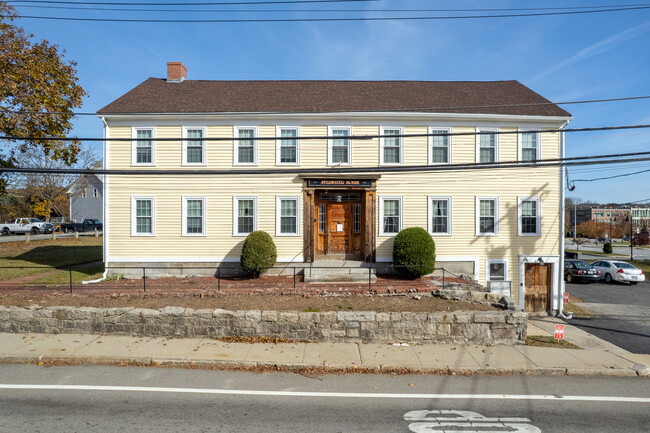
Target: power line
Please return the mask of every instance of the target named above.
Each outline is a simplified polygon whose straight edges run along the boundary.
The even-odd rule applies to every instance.
[[[371,12],[396,12],[400,13],[421,12],[496,12],[519,11],[567,10],[576,10],[644,6],[650,6],[647,2],[642,4],[631,4],[565,7],[516,8],[476,8],[454,9],[381,9],[376,8],[370,9],[277,9],[164,9],[150,9],[123,8],[109,7],[105,8],[89,7],[55,6],[33,5],[20,5],[21,8],[32,8],[89,11],[110,11],[143,12],[172,12],[203,13],[207,12],[220,13],[285,13],[289,12],[296,13],[304,12],[319,13],[337,13],[360,12],[364,13]],[[141,3],[137,5],[155,5],[150,3]],[[202,5],[209,5],[209,3],[201,4]]]
[[[218,137],[190,138],[185,137],[173,138],[124,138],[74,137],[51,137],[15,136],[0,136],[0,140],[25,141],[69,141],[73,140],[91,142],[123,142],[146,141],[164,142],[193,141],[215,142],[222,141],[266,141],[289,140],[323,140],[327,139],[368,140],[379,138],[392,138],[399,137],[403,138],[460,136],[497,135],[509,135],[527,133],[543,133],[582,132],[650,128],[650,124],[639,124],[637,125],[628,125],[597,127],[556,129],[531,129],[508,131],[494,131],[487,127],[485,131],[473,132],[464,132],[405,134],[377,134],[338,136],[325,135],[321,136],[307,136],[285,137],[280,136],[266,137]]]
[[[258,1],[243,1],[221,2],[192,2],[170,3],[127,2],[88,2],[78,1],[30,0],[6,0],[5,3],[27,3],[50,4],[94,5],[105,5],[126,6],[130,5],[137,6],[144,6],[148,5],[155,6],[207,6],[212,5],[217,6],[240,5],[254,5],[277,4],[304,4],[327,3],[349,3],[372,2],[383,1],[381,0],[280,0]]]
[[[647,172],[650,172],[650,168],[645,170],[637,171],[635,172],[622,174],[611,176],[597,178],[587,179],[576,179],[572,181],[573,183],[578,182],[591,182],[595,181],[611,179],[623,177],[630,176]]]
[[[134,19],[100,18],[59,17],[45,16],[23,15],[20,18],[29,19],[68,21],[107,22],[148,23],[276,23],[299,22],[348,22],[369,21],[373,22],[390,21],[422,21],[445,20],[485,19],[498,18],[511,18],[568,15],[601,13],[616,12],[650,9],[650,6],[641,6],[637,7],[628,7],[591,10],[511,14],[479,15],[453,16],[384,17],[310,18],[281,18],[259,19],[198,19],[194,20],[182,19]],[[336,0],[320,0],[324,1],[338,1]],[[7,18],[5,14],[0,17]]]
[[[529,103],[511,104],[478,105],[466,106],[444,106],[419,108],[399,109],[393,109],[371,110],[374,112],[403,112],[424,111],[441,110],[464,109],[504,108],[564,105],[612,102],[630,101],[637,100],[650,99],[650,95],[614,98],[598,99],[574,101]],[[50,115],[99,116],[98,112],[51,112],[18,110],[11,110],[0,108],[0,112],[15,114],[35,114]],[[237,115],[256,114],[261,114],[257,112],[238,112]],[[322,111],[317,114],[332,113],[336,113],[339,111]],[[349,110],[344,113],[359,112],[367,112],[360,110]],[[286,112],[264,112],[264,114],[281,114]],[[222,113],[226,115],[232,113]]]
[[[336,174],[354,174],[360,176],[364,174],[384,173],[432,172],[441,171],[476,170],[510,168],[535,168],[589,165],[617,164],[629,162],[650,161],[650,156],[638,158],[593,160],[597,158],[605,158],[604,154],[590,157],[584,157],[588,160],[576,161],[566,161],[569,159],[553,160],[543,160],[533,163],[529,161],[511,161],[499,163],[477,163],[442,165],[358,167],[347,167],[268,169],[191,170],[127,169],[55,169],[14,167],[0,168],[0,173],[38,173],[61,174],[89,174],[112,175],[245,175],[264,175],[311,174],[318,176]]]

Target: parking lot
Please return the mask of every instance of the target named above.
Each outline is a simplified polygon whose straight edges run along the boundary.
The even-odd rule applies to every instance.
[[[607,284],[602,281],[588,284],[586,283],[566,284],[566,291],[583,301],[579,306],[593,311],[593,317],[587,318],[574,318],[570,323],[598,337],[606,340],[633,353],[650,353],[650,282],[646,281],[637,285],[629,285],[617,283]]]

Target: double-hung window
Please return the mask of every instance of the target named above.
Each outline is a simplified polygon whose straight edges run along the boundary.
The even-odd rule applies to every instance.
[[[539,158],[539,134],[534,132],[522,132],[519,134],[520,146],[520,155],[519,157],[520,161],[529,162],[536,162]]]
[[[233,233],[234,236],[245,236],[256,230],[257,224],[257,197],[253,196],[247,197],[234,197]]]
[[[403,201],[402,197],[380,197],[380,235],[395,235],[400,232],[402,225],[402,205]]]
[[[498,235],[498,197],[477,197],[476,202],[476,234],[479,236],[485,236]]]
[[[154,136],[154,128],[133,128],[132,133],[132,138],[136,139],[132,143],[132,165],[155,165],[155,145],[153,140]]]
[[[276,148],[276,164],[281,165],[287,164],[288,165],[299,165],[299,140],[295,137],[299,136],[299,127],[277,127],[276,136],[281,138],[277,139]]]
[[[429,233],[432,235],[452,235],[451,226],[451,197],[447,197],[429,196]]]
[[[206,201],[205,197],[183,197],[183,211],[182,234],[184,236],[206,236]]]
[[[351,127],[330,127],[328,136],[332,137],[328,141],[328,165],[351,165],[351,145],[349,137],[351,134]]]
[[[477,163],[491,163],[498,162],[498,129],[492,128],[491,129],[485,128],[479,128],[477,136]]]
[[[206,144],[205,146],[206,129],[202,127],[183,127],[183,165],[206,165]]]
[[[300,222],[300,208],[299,210],[300,197],[276,197],[276,236],[295,236],[300,234],[299,228]]]
[[[93,197],[96,198],[98,197],[99,193],[98,194],[98,190],[97,188],[93,188]]]
[[[150,196],[148,197],[132,197],[131,204],[131,236],[154,236],[155,232],[155,198]]]
[[[521,236],[541,236],[540,197],[518,197],[518,234]]]
[[[447,134],[451,133],[451,128],[430,128],[429,133],[434,135],[429,135],[429,164],[451,164],[451,136],[447,135],[438,135],[441,134]]]
[[[380,129],[382,136],[380,140],[381,144],[380,155],[380,164],[403,164],[403,145],[402,128],[394,127],[384,127]]]
[[[235,127],[235,136],[238,140],[235,140],[235,165],[257,165],[257,127]]]

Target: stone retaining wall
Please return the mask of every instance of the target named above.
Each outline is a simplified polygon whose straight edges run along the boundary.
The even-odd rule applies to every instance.
[[[466,311],[427,313],[388,313],[340,311],[336,312],[239,311],[215,310],[208,309],[196,310],[170,306],[160,310],[125,308],[100,309],[96,308],[51,307],[9,308],[0,305],[0,332],[20,333],[25,332],[38,333],[103,334],[184,337],[216,337],[239,336],[255,337],[260,336],[323,342],[395,342],[426,343],[523,344],[526,338],[527,314],[513,311]]]

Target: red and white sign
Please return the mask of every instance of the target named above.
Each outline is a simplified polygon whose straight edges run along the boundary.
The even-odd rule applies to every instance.
[[[563,297],[564,303],[568,303],[569,301],[569,293],[567,292],[566,291],[563,295]]]
[[[555,325],[555,331],[554,338],[557,340],[564,339],[564,325],[563,325],[557,324],[559,325]]]

